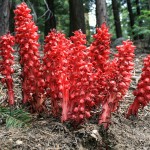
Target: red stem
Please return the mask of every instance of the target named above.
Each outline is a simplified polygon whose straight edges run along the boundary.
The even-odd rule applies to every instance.
[[[13,105],[14,105],[14,96],[13,85],[12,80],[8,79],[6,79],[6,82],[8,90],[8,101],[10,106]]]

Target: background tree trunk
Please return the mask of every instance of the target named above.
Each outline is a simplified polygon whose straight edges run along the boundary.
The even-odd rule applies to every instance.
[[[136,2],[136,5],[137,15],[138,17],[141,13],[140,12],[140,5],[139,0],[134,1]]]
[[[10,9],[11,8],[10,5],[10,0],[0,0],[0,36],[8,32],[9,30],[9,23]]]
[[[101,24],[104,22],[107,22],[107,18],[106,7],[106,0],[96,0],[96,24],[98,27],[102,25]]]
[[[131,1],[129,0],[127,0],[127,6],[129,14],[130,24],[130,25],[132,29],[134,25],[134,17],[132,9]]]
[[[46,14],[45,29],[45,34],[44,32],[45,36],[47,36],[51,28],[52,29],[56,28],[56,20],[54,14],[54,0],[46,0],[47,4],[49,8],[48,7],[49,10]],[[46,10],[47,12],[47,7]]]
[[[134,22],[135,24],[134,17],[134,13],[133,15],[132,7],[131,0],[127,0],[127,6],[129,14],[129,17],[131,29],[133,30]],[[134,32],[132,30],[132,35],[134,36]],[[136,39],[136,37],[133,38]]]
[[[12,0],[11,3],[10,13],[9,22],[9,29],[10,33],[14,33],[14,22],[15,24],[14,20],[14,16],[15,16],[14,12],[16,5],[16,4],[15,0]]]
[[[83,0],[69,0],[69,4],[70,18],[70,37],[73,33],[72,32],[76,30],[77,30],[81,29],[83,33],[86,33],[85,24],[84,10],[83,5]]]
[[[91,36],[90,30],[89,17],[90,3],[90,1],[85,0],[83,1],[84,3],[84,9],[85,7],[84,12],[85,19],[86,33],[87,41],[89,41]]]
[[[116,32],[116,36],[117,38],[122,37],[121,23],[120,20],[119,11],[120,5],[118,0],[112,0],[112,6],[114,18],[115,28]]]
[[[139,0],[137,0],[135,1],[136,5],[136,12],[137,16],[140,16],[141,15],[140,4]],[[139,39],[143,39],[143,35],[139,35],[138,39],[139,37]],[[139,26],[142,26],[142,22],[140,20],[139,22]]]

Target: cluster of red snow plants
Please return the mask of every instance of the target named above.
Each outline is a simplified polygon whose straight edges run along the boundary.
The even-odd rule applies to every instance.
[[[99,124],[102,124],[107,129],[110,123],[111,113],[116,111],[118,109],[120,100],[124,97],[128,90],[131,81],[132,71],[134,68],[134,53],[135,47],[132,42],[128,40],[123,42],[122,46],[117,46],[118,53],[115,55],[113,60],[110,59],[110,35],[105,22],[101,27],[96,29],[96,34],[93,35],[93,41],[89,47],[86,46],[86,35],[80,31],[75,31],[73,36],[66,38],[64,34],[55,30],[52,30],[45,39],[44,50],[43,49],[44,55],[42,59],[40,56],[38,38],[39,40],[38,28],[33,21],[32,17],[30,14],[31,11],[25,3],[21,3],[15,10],[15,35],[14,37],[9,34],[5,35],[0,38],[0,53],[1,57],[0,64],[0,72],[4,77],[2,81],[7,84],[9,101],[10,106],[14,104],[13,80],[11,76],[13,73],[13,56],[12,54],[14,51],[12,47],[14,43],[18,44],[19,48],[20,63],[22,70],[22,81],[23,103],[29,103],[34,111],[46,111],[45,101],[49,98],[51,102],[52,114],[55,116],[61,117],[61,121],[72,121],[79,124],[91,117],[94,110],[100,110],[99,120]],[[136,97],[134,102],[130,107],[127,116],[136,115],[140,106],[145,107],[150,100],[150,55],[145,60],[142,76],[137,89],[134,93]]]

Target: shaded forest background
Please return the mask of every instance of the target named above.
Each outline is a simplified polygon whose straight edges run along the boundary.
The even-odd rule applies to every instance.
[[[67,36],[71,36],[74,30],[81,29],[83,33],[86,33],[88,41],[91,41],[91,36],[95,31],[95,27],[99,26],[104,22],[106,22],[110,29],[112,36],[112,40],[122,37],[127,38],[134,40],[141,40],[148,44],[145,45],[145,47],[149,47],[150,43],[150,0],[0,0],[0,35],[6,34],[9,30],[13,35],[14,31],[14,15],[13,11],[17,5],[24,1],[28,4],[32,11],[33,18],[37,26],[39,27],[40,41],[43,42],[44,38],[48,33],[51,29],[55,28],[60,31],[64,32]]]

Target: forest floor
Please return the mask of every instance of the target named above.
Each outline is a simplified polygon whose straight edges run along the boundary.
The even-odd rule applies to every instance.
[[[133,118],[129,120],[124,117],[125,112],[126,112],[129,105],[134,99],[132,92],[136,87],[142,69],[143,63],[143,58],[148,54],[140,52],[137,52],[135,60],[135,68],[132,82],[128,93],[125,97],[121,103],[118,111],[112,115],[111,125],[106,133],[101,127],[97,125],[96,121],[91,120],[91,121],[82,125],[78,128],[74,129],[68,126],[70,124],[62,124],[59,119],[51,117],[39,117],[41,118],[35,116],[30,126],[26,128],[19,129],[13,128],[7,129],[4,124],[0,124],[0,150],[150,150],[150,105],[144,108],[144,110],[140,110],[139,114],[137,118]],[[19,86],[20,82],[17,78],[18,75],[14,75],[15,80],[16,100],[21,100],[19,93],[21,93]],[[17,65],[16,70],[17,73],[21,71]]]

